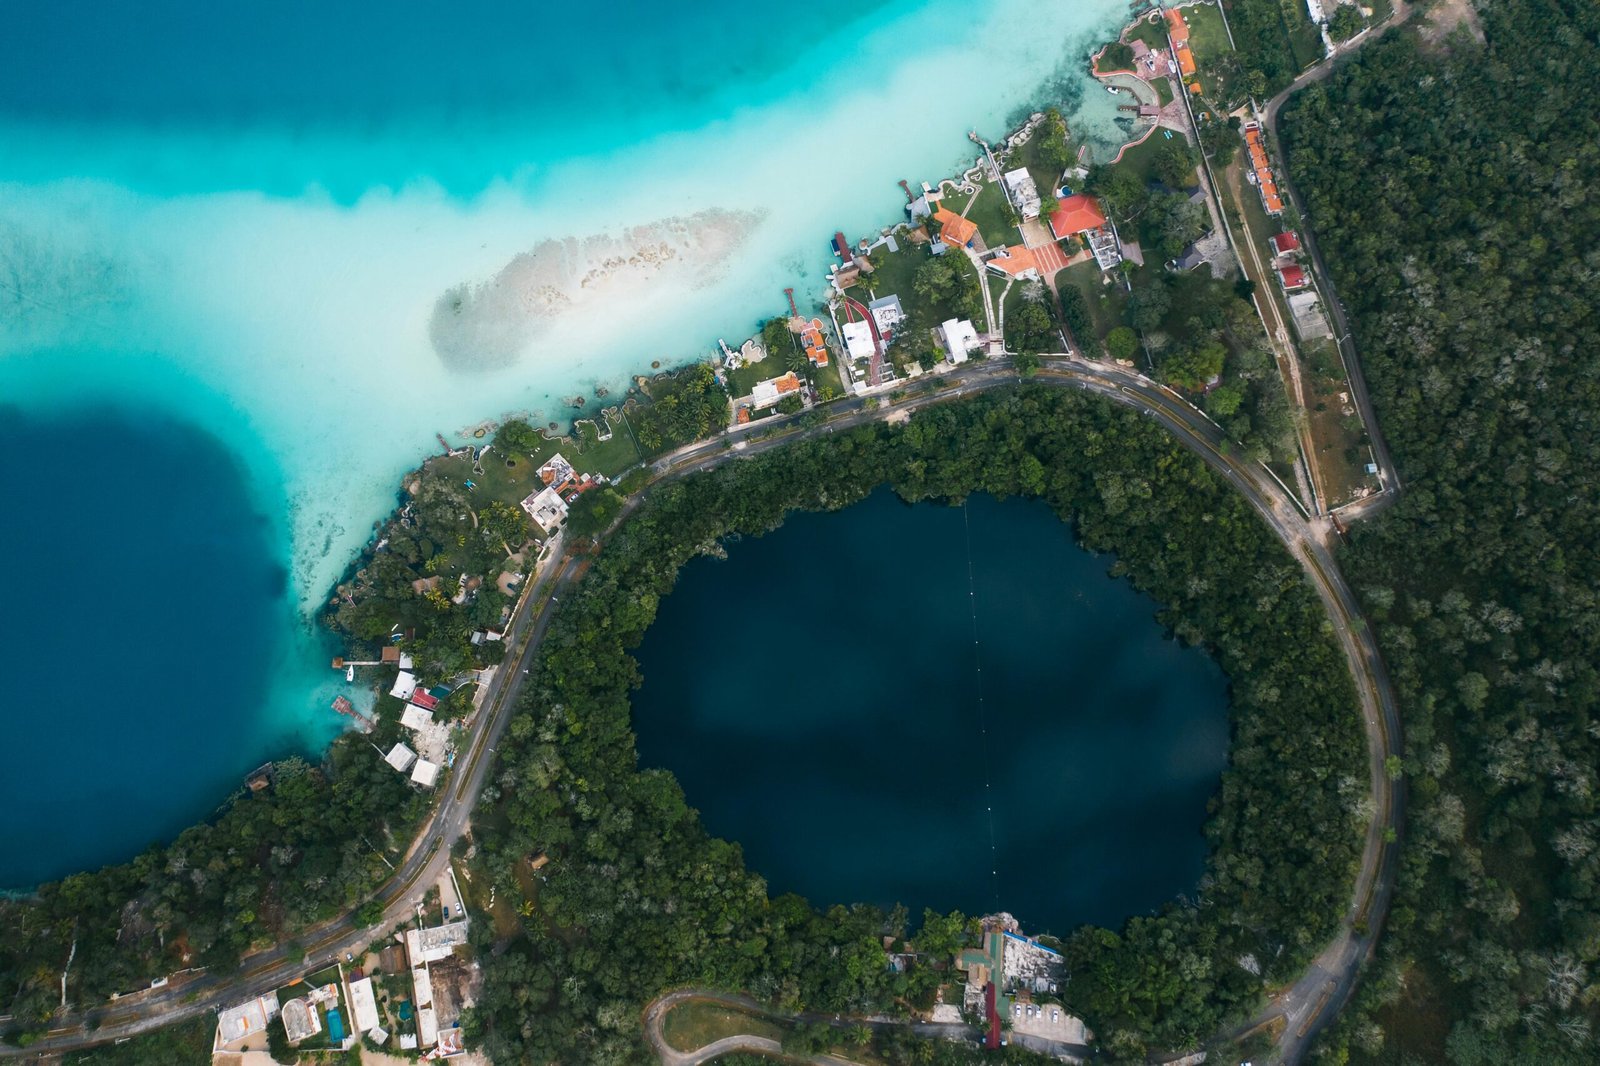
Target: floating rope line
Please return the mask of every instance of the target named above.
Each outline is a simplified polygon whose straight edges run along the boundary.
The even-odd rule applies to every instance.
[[[991,856],[991,884],[995,907],[999,909],[1000,897],[998,878],[998,853],[993,805],[991,756],[982,673],[981,654],[976,606],[975,583],[968,505],[964,500],[962,508],[965,532],[969,591],[969,602],[973,639],[973,656],[977,693],[978,724],[980,729],[985,790],[983,800],[986,808]]]

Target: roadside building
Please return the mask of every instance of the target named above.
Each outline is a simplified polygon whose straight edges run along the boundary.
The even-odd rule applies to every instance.
[[[800,381],[792,371],[779,377],[758,382],[752,390],[752,406],[758,410],[775,406],[787,395],[799,395]]]
[[[295,998],[282,1003],[281,1014],[288,1041],[292,1044],[297,1044],[322,1032],[323,1027],[319,1013],[313,1005],[303,998]]]
[[[1027,168],[1022,167],[1006,172],[1002,179],[1012,204],[1024,220],[1038,217],[1041,205],[1041,199],[1036,184]]]
[[[981,347],[981,343],[971,321],[966,319],[950,319],[941,324],[939,331],[940,340],[951,364],[957,365],[966,362],[971,352]]]
[[[1293,292],[1305,288],[1309,283],[1308,279],[1303,268],[1296,264],[1288,263],[1279,263],[1278,268],[1279,276],[1283,287],[1286,292]]]
[[[405,934],[405,943],[410,966],[414,968],[421,967],[427,963],[440,961],[451,956],[457,946],[466,944],[469,922],[462,920],[435,927],[419,929],[408,929]]]
[[[1251,121],[1243,127],[1245,140],[1252,167],[1251,176],[1258,189],[1264,208],[1269,215],[1276,216],[1282,213],[1283,205],[1270,164],[1259,124]]]
[[[563,497],[555,487],[551,486],[529,495],[522,500],[520,506],[547,535],[555,532],[563,524],[568,512],[568,507]]]
[[[425,788],[432,788],[436,783],[441,769],[439,765],[426,759],[418,758],[411,772],[411,780]]]
[[[409,701],[412,705],[430,712],[436,708],[440,698],[431,692],[418,687],[414,689]]]
[[[413,730],[422,730],[432,724],[433,717],[430,712],[413,704],[408,704],[402,712],[401,725],[406,728]]]
[[[218,1016],[218,1025],[214,1043],[215,1048],[241,1041],[265,1031],[268,1025],[279,1014],[279,1006],[275,997],[258,997],[222,1011]]]
[[[1286,231],[1275,235],[1269,239],[1269,246],[1274,256],[1281,256],[1295,253],[1300,250],[1301,246],[1297,233]]]
[[[417,754],[403,743],[396,743],[385,757],[386,762],[399,772],[406,773],[417,759]]]
[[[380,1020],[372,980],[364,976],[351,982],[349,986],[352,1020],[356,1033],[369,1033],[380,1028]]]

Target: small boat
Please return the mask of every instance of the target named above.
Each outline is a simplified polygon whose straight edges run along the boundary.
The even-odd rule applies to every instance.
[[[353,682],[355,679],[355,669],[353,665],[348,665],[346,671],[346,678],[347,682]]]

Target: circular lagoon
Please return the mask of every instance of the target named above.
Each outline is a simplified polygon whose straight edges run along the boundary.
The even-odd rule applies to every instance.
[[[636,654],[645,680],[633,702],[641,765],[671,769],[710,832],[737,842],[774,893],[796,891],[818,906],[854,901],[979,913],[1003,907],[1033,930],[1063,934],[1086,922],[1112,926],[1196,889],[1208,847],[1201,830],[1227,758],[1227,679],[1206,653],[1171,640],[1154,617],[1160,605],[1108,573],[1113,559],[1086,552],[1044,502],[974,496],[965,507],[905,503],[885,490],[841,512],[796,514],[767,536],[729,542],[726,559],[698,558],[687,564]]]

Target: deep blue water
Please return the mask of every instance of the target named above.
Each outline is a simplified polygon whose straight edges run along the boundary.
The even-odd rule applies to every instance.
[[[284,572],[270,523],[257,512],[240,465],[217,438],[153,414],[132,419],[115,409],[86,410],[41,421],[16,408],[0,406],[0,493],[8,517],[0,526],[0,557],[8,560],[10,592],[0,623],[0,647],[6,648],[5,714],[8,771],[0,776],[0,887],[17,887],[134,854],[150,843],[172,837],[240,784],[242,775],[289,740],[264,734],[259,702],[288,611]]]
[[[794,515],[767,537],[729,543],[727,560],[701,558],[688,563],[637,654],[645,680],[634,701],[641,765],[672,769],[711,832],[743,844],[749,866],[766,877],[773,892],[796,891],[818,906],[857,900],[978,913],[1005,908],[1033,931],[1066,932],[1088,921],[1112,926],[1195,889],[1203,867],[1205,809],[1225,763],[1228,738],[1226,679],[1207,654],[1167,639],[1153,617],[1158,604],[1107,574],[1111,559],[1085,553],[1041,502],[974,497],[964,509],[934,504],[906,505],[885,490],[840,513]]]

